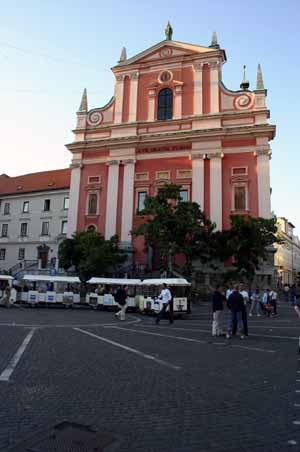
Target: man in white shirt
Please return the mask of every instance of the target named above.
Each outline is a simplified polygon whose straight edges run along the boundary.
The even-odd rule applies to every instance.
[[[163,283],[161,292],[159,296],[163,303],[163,305],[161,310],[157,316],[156,320],[156,324],[158,324],[165,313],[167,314],[169,319],[169,323],[173,323],[172,306],[171,307],[172,296],[167,284]]]
[[[277,292],[275,290],[271,290],[270,293],[271,304],[273,308],[273,314],[276,315],[277,315]]]

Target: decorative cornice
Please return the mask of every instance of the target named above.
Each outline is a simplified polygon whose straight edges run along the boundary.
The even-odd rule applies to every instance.
[[[222,159],[224,156],[223,152],[220,149],[219,151],[211,152],[207,152],[205,156],[205,158],[210,159]]]
[[[119,165],[119,161],[117,160],[109,160],[111,161],[107,161],[106,164],[108,166]]]

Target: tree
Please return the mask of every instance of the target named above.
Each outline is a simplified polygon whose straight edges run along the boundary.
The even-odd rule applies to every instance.
[[[222,233],[223,253],[224,260],[232,256],[234,266],[238,275],[245,275],[249,280],[253,279],[255,272],[259,267],[262,261],[266,259],[271,246],[275,243],[281,242],[276,235],[277,230],[276,217],[269,219],[259,218],[255,218],[251,216],[246,216],[233,215],[231,218],[231,229],[227,230]]]
[[[171,274],[172,273],[174,257],[181,252],[185,257],[187,274],[191,274],[192,270],[192,261],[196,256],[202,263],[207,262],[211,259],[213,250],[213,231],[216,226],[207,219],[197,203],[193,202],[182,202],[180,196],[181,185],[169,184],[161,187],[155,197],[146,197],[143,215],[149,216],[146,221],[131,232],[135,236],[144,236],[145,244],[156,248],[159,252],[162,260],[165,264]]]
[[[58,253],[60,266],[66,270],[73,266],[78,274],[82,282],[85,282],[93,276],[101,276],[107,272],[111,272],[127,258],[118,247],[118,237],[114,236],[109,240],[105,240],[104,237],[97,232],[91,231],[87,232],[83,232],[75,233],[72,238],[66,239],[60,244]]]

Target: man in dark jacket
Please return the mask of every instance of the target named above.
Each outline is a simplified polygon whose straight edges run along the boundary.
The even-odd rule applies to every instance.
[[[212,336],[219,336],[223,335],[222,325],[223,309],[224,309],[223,304],[226,299],[222,291],[222,286],[218,285],[215,292],[214,292],[212,301],[213,313],[212,332]]]
[[[231,312],[232,320],[232,336],[235,336],[237,331],[238,323],[239,318],[242,318],[243,324],[243,334],[240,335],[241,339],[244,339],[245,335],[247,336],[248,334],[247,324],[244,320],[244,316],[242,316],[242,313],[245,307],[244,305],[244,301],[243,297],[239,291],[239,285],[235,285],[233,291],[230,295],[228,299],[227,305]]]

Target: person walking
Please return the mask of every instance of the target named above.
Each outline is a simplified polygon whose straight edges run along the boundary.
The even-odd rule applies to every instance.
[[[263,295],[262,300],[264,307],[264,311],[267,316],[270,317],[272,308],[271,303],[270,290],[271,289],[267,288]]]
[[[220,285],[218,285],[213,295],[212,302],[213,311],[212,332],[212,336],[219,336],[223,335],[222,325],[222,321],[224,309],[223,303],[227,300],[223,293],[222,288]]]
[[[248,330],[247,325],[244,321],[245,317],[243,317],[242,314],[244,307],[245,309],[243,296],[241,295],[238,284],[236,284],[233,291],[230,295],[227,302],[228,307],[231,312],[232,326],[232,333],[231,331],[232,336],[235,336],[237,331],[238,325],[239,317],[242,316],[243,322],[244,330],[240,337],[242,339],[244,339],[245,335],[248,335]],[[225,336],[228,338],[231,338],[229,333]]]
[[[249,301],[249,295],[245,288],[244,284],[240,284],[240,294],[242,295],[243,299],[243,306],[241,312],[241,319],[243,326],[243,331],[245,336],[248,336],[248,329],[247,310],[247,304]]]
[[[251,317],[253,314],[254,309],[256,312],[257,317],[259,317],[261,316],[260,311],[260,304],[261,298],[259,288],[256,288],[255,292],[251,295],[251,305],[249,313],[249,317]]]
[[[273,315],[277,315],[277,293],[273,288],[270,293],[270,304],[272,305],[273,311]],[[295,298],[296,296],[296,290],[295,292]]]
[[[158,298],[162,300],[163,304],[162,308],[158,314],[156,320],[156,324],[158,324],[165,314],[168,316],[170,325],[172,322],[173,324],[173,317],[172,304],[171,306],[172,300],[172,295],[170,289],[168,288],[166,283],[163,283],[161,292]]]
[[[289,301],[289,291],[290,289],[288,284],[284,284],[283,289],[284,301],[287,302]]]
[[[125,321],[125,317],[127,305],[126,301],[127,299],[127,295],[126,286],[120,286],[117,291],[114,297],[120,309],[115,315],[119,320],[124,321]]]

